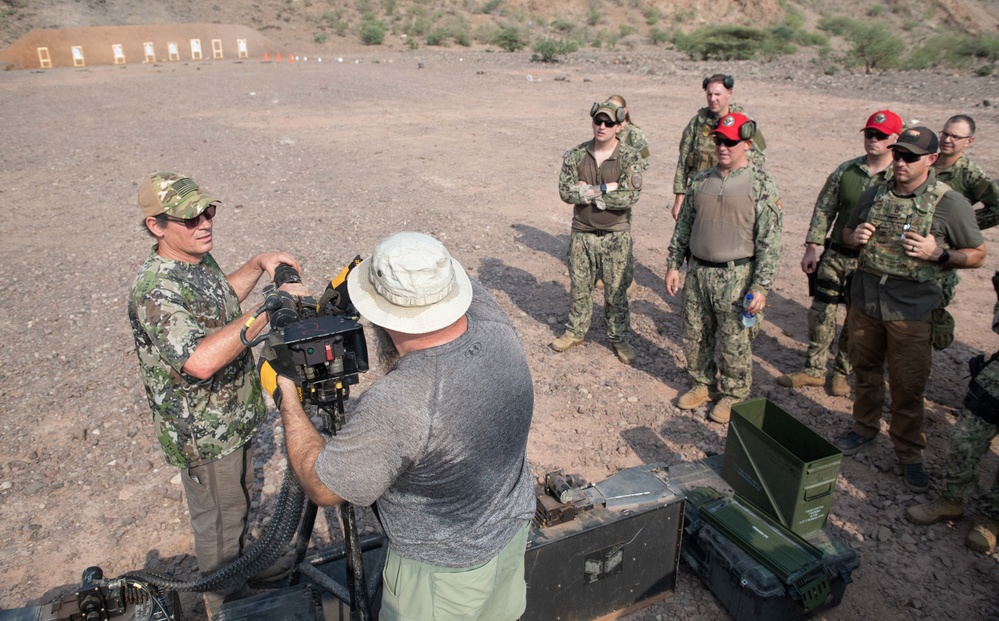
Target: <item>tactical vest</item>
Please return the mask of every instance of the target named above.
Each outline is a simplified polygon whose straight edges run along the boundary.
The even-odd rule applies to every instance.
[[[693,172],[703,170],[716,165],[715,145],[710,133],[714,128],[717,119],[707,116],[699,111],[697,118],[698,123],[695,129],[691,149],[686,158],[686,170]]]
[[[836,243],[841,244],[845,243],[842,235],[842,231],[845,225],[850,219],[860,197],[866,189],[883,178],[885,173],[883,171],[874,175],[869,175],[858,166],[849,166],[841,176],[838,189],[837,215],[830,237]]]
[[[754,233],[756,216],[755,205],[753,198],[753,173],[748,169],[739,174],[729,174],[726,178],[712,171],[695,194],[695,219],[691,230],[689,247],[693,257],[719,263],[753,256],[755,251]]]
[[[911,231],[927,237],[930,233],[930,229],[937,204],[951,188],[947,184],[936,181],[921,194],[913,198],[900,198],[888,190],[887,183],[878,187],[867,220],[876,227],[870,241],[860,249],[859,268],[872,273],[922,282],[939,280],[941,269],[937,263],[912,258],[906,255],[902,243],[904,231]]]

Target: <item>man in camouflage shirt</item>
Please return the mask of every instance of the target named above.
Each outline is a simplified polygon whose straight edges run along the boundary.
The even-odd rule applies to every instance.
[[[862,131],[865,155],[844,162],[829,176],[817,199],[805,243],[805,250],[801,263],[802,270],[815,282],[812,302],[808,314],[808,350],[804,370],[779,377],[777,382],[785,387],[821,386],[825,383],[827,362],[832,343],[836,336],[838,304],[848,302],[847,290],[850,279],[856,269],[858,251],[846,246],[842,232],[862,192],[872,185],[885,182],[891,175],[892,156],[889,146],[896,141],[903,128],[901,117],[889,110],[880,110],[871,115]],[[848,355],[848,332],[845,326],[840,333],[830,390],[833,396],[847,396],[850,390],[848,378],[852,370]],[[815,257],[818,246],[826,247],[819,260]]]
[[[940,273],[943,268],[973,269],[983,264],[986,249],[968,200],[936,179],[931,168],[937,157],[938,141],[935,132],[921,125],[904,130],[893,146],[893,178],[864,192],[842,234],[849,246],[860,250],[857,270],[852,280],[848,316],[849,352],[856,379],[852,429],[835,442],[846,457],[855,454],[879,436],[885,397],[884,369],[887,365],[891,412],[889,431],[897,457],[903,468],[906,488],[917,494],[928,490],[929,478],[923,465],[925,388],[931,369],[931,323],[929,317],[941,300]]]
[[[929,525],[942,521],[959,519],[964,513],[964,505],[974,492],[979,480],[979,470],[982,459],[990,450],[992,441],[999,432],[999,351],[988,358],[982,355],[972,361],[972,376],[959,418],[951,432],[951,445],[943,478],[943,493],[937,500],[907,508],[907,518],[916,524]],[[989,554],[993,552],[999,532],[999,473],[997,473],[988,492],[980,500],[980,512],[966,538],[967,547]],[[992,330],[999,334],[999,301],[994,307]],[[993,286],[999,296],[999,271],[992,278]]]
[[[674,180],[675,201],[671,211],[673,218],[677,221],[687,187],[695,173],[715,165],[717,161],[711,133],[720,118],[732,113],[741,113],[748,116],[741,106],[730,102],[734,89],[734,77],[722,74],[715,74],[702,80],[702,87],[706,95],[707,106],[700,109],[683,130]],[[765,162],[765,141],[762,134],[758,132],[753,140],[753,145],[748,156],[751,162],[761,169]]]
[[[752,293],[745,309],[747,313],[759,315],[766,305],[766,296],[772,286],[780,252],[782,221],[780,197],[774,180],[748,160],[756,124],[741,113],[731,113],[722,117],[712,133],[716,146],[717,165],[697,175],[690,183],[670,245],[664,284],[670,296],[680,291],[680,268],[687,258],[689,265],[681,296],[683,335],[688,371],[695,385],[677,401],[680,409],[691,410],[711,400],[710,390],[719,374],[722,397],[708,415],[711,420],[724,424],[729,421],[732,404],[749,396],[752,377],[751,339],[759,327],[746,328],[741,321],[744,301]],[[714,357],[717,342],[720,350],[720,359],[716,366]]]
[[[566,152],[559,180],[559,192],[562,200],[574,206],[571,237],[568,255],[571,307],[563,335],[553,341],[549,346],[559,353],[582,343],[592,320],[592,298],[597,275],[601,276],[604,288],[604,308],[609,340],[618,359],[625,364],[633,364],[637,356],[630,342],[630,321],[627,289],[634,276],[633,242],[630,229],[632,208],[637,201],[642,184],[643,162],[638,151],[619,142],[617,135],[626,116],[625,110],[610,101],[591,107],[592,126],[594,138]]]
[[[940,154],[934,166],[936,178],[964,196],[973,206],[980,202],[983,206],[975,212],[976,220],[981,231],[999,225],[999,186],[981,167],[969,159],[964,152],[975,140],[976,124],[972,117],[963,114],[950,117],[939,134]],[[954,270],[946,270],[943,275],[941,285],[943,289],[943,307],[948,306],[953,299],[960,279]]]
[[[219,202],[205,196],[191,179],[176,173],[154,173],[140,185],[138,200],[145,230],[157,241],[132,285],[128,309],[141,374],[159,442],[169,463],[180,468],[190,513],[199,568],[205,574],[238,557],[242,551],[254,473],[248,446],[266,411],[251,352],[240,341],[239,332],[254,311],[241,312],[240,305],[265,271],[272,277],[275,266],[284,262],[300,270],[298,262],[288,254],[274,252],[259,254],[227,277],[209,253],[213,246],[213,221]],[[246,584],[205,596],[210,613],[229,595],[247,595]],[[247,332],[248,339],[258,335],[267,320],[263,316]],[[293,284],[283,288],[302,294]]]

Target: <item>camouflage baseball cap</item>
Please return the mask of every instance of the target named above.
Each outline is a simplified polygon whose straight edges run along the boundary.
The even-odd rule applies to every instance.
[[[209,205],[220,201],[202,195],[199,186],[190,178],[180,174],[171,172],[159,172],[151,175],[143,181],[138,193],[138,203],[144,217],[151,217],[163,214],[183,219],[198,217]]]
[[[619,107],[612,102],[606,101],[601,103],[594,103],[591,109],[591,117],[595,118],[597,116],[602,114],[606,116],[612,121],[619,124],[623,119],[623,113],[618,113]]]

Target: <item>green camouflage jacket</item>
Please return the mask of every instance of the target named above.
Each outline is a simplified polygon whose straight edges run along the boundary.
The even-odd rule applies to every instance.
[[[975,212],[977,222],[980,229],[985,230],[999,224],[999,187],[985,171],[962,153],[956,162],[951,166],[943,170],[935,169],[937,179],[948,184],[953,189],[966,197],[973,206],[980,201],[984,206]]]
[[[674,194],[684,194],[694,173],[714,166],[717,162],[714,150],[714,143],[710,133],[717,124],[718,116],[712,113],[709,108],[704,107],[691,119],[683,131],[679,148],[679,153],[674,180]],[[763,134],[758,130],[749,155],[750,162],[762,169],[766,161],[765,153],[766,144]],[[740,113],[753,118],[737,104],[729,104],[729,113]]]
[[[621,159],[620,176],[617,181],[619,188],[603,196],[603,202],[607,211],[629,211],[639,199],[642,180],[643,163],[639,152],[627,145],[619,142],[618,155]],[[592,147],[593,139],[576,146],[565,153],[559,179],[559,194],[564,202],[575,205],[584,205],[592,202],[585,197],[586,185],[579,185],[579,165]]]
[[[781,250],[782,216],[782,207],[778,189],[772,178],[764,171],[751,164],[730,172],[729,176],[747,174],[753,175],[753,201],[755,205],[756,217],[753,234],[756,258],[751,289],[766,294],[772,286]],[[686,193],[669,247],[667,263],[667,269],[680,269],[688,253],[691,232],[696,217],[695,196],[710,174],[718,174],[714,167],[695,175],[690,184],[690,191]]]
[[[641,129],[636,125],[629,123],[623,127],[617,136],[620,142],[633,148],[639,152],[642,160],[643,170],[647,170],[649,166],[649,162],[650,152],[647,140]]]
[[[831,238],[835,243],[844,244],[842,237],[842,230],[850,218],[860,196],[867,188],[878,183],[882,183],[891,178],[893,169],[891,165],[879,173],[872,175],[866,163],[866,155],[843,162],[827,179],[817,199],[805,242],[823,245],[832,228]],[[848,176],[848,182],[844,184],[844,175]]]
[[[249,441],[265,414],[260,384],[250,350],[245,350],[231,363],[205,381],[183,373],[182,368],[201,340],[241,316],[239,301],[228,280],[209,253],[198,265],[161,258],[154,248],[133,283],[128,309],[140,370],[159,441],[170,464],[179,467],[191,467],[223,457]]]

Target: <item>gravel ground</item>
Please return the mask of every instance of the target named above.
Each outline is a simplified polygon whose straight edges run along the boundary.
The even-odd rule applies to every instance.
[[[777,377],[802,365],[808,300],[798,262],[814,199],[826,176],[840,162],[861,152],[858,130],[871,112],[885,106],[936,128],[952,113],[969,112],[978,120],[980,138],[970,155],[988,170],[999,171],[999,114],[986,101],[999,101],[996,79],[946,73],[825,76],[816,63],[704,65],[655,51],[579,54],[554,67],[530,64],[526,55],[454,50],[427,53],[346,50],[336,59],[285,64],[233,61],[0,73],[0,196],[7,214],[0,222],[0,261],[9,276],[0,283],[0,542],[0,607],[42,604],[74,588],[84,567],[100,564],[109,576],[144,567],[193,576],[192,542],[177,471],[166,465],[152,435],[149,414],[140,387],[125,309],[128,286],[149,249],[134,203],[139,180],[154,169],[179,169],[225,201],[217,219],[215,256],[227,269],[265,249],[289,249],[303,261],[306,281],[317,288],[358,252],[366,256],[379,238],[402,229],[433,233],[492,292],[517,325],[534,374],[537,406],[528,455],[536,475],[560,467],[593,482],[640,463],[692,461],[724,450],[725,429],[674,407],[676,396],[687,388],[679,330],[678,302],[662,290],[676,144],[681,128],[702,102],[700,78],[721,69],[737,75],[736,99],[755,115],[768,139],[768,168],[783,193],[786,249],[760,337],[755,341],[754,396],[769,398],[824,436],[833,437],[848,429],[851,402],[812,387],[796,394],[775,384]],[[999,556],[974,554],[962,545],[971,519],[921,529],[905,522],[904,508],[925,498],[906,492],[886,436],[868,453],[844,460],[830,522],[834,533],[858,551],[862,564],[841,605],[820,619],[999,619]],[[556,181],[563,151],[589,137],[589,104],[616,92],[625,95],[652,145],[653,161],[634,220],[638,268],[632,306],[638,364],[626,368],[613,357],[600,319],[601,299],[587,344],[557,355],[546,347],[566,319],[568,282],[564,259],[572,210],[558,200]],[[935,480],[943,470],[952,411],[964,396],[967,358],[999,346],[989,327],[994,296],[988,279],[998,264],[990,257],[985,268],[963,275],[956,302],[957,342],[936,355],[927,398],[928,467]],[[674,596],[627,618],[705,621],[723,616],[720,605],[688,569],[682,569]],[[253,456],[264,472],[254,504],[254,533],[266,526],[285,467],[281,431],[272,414]],[[998,462],[995,445],[984,461],[983,481],[992,479]],[[184,598],[188,618],[201,618],[191,596]],[[321,527],[315,545],[328,540]]]

